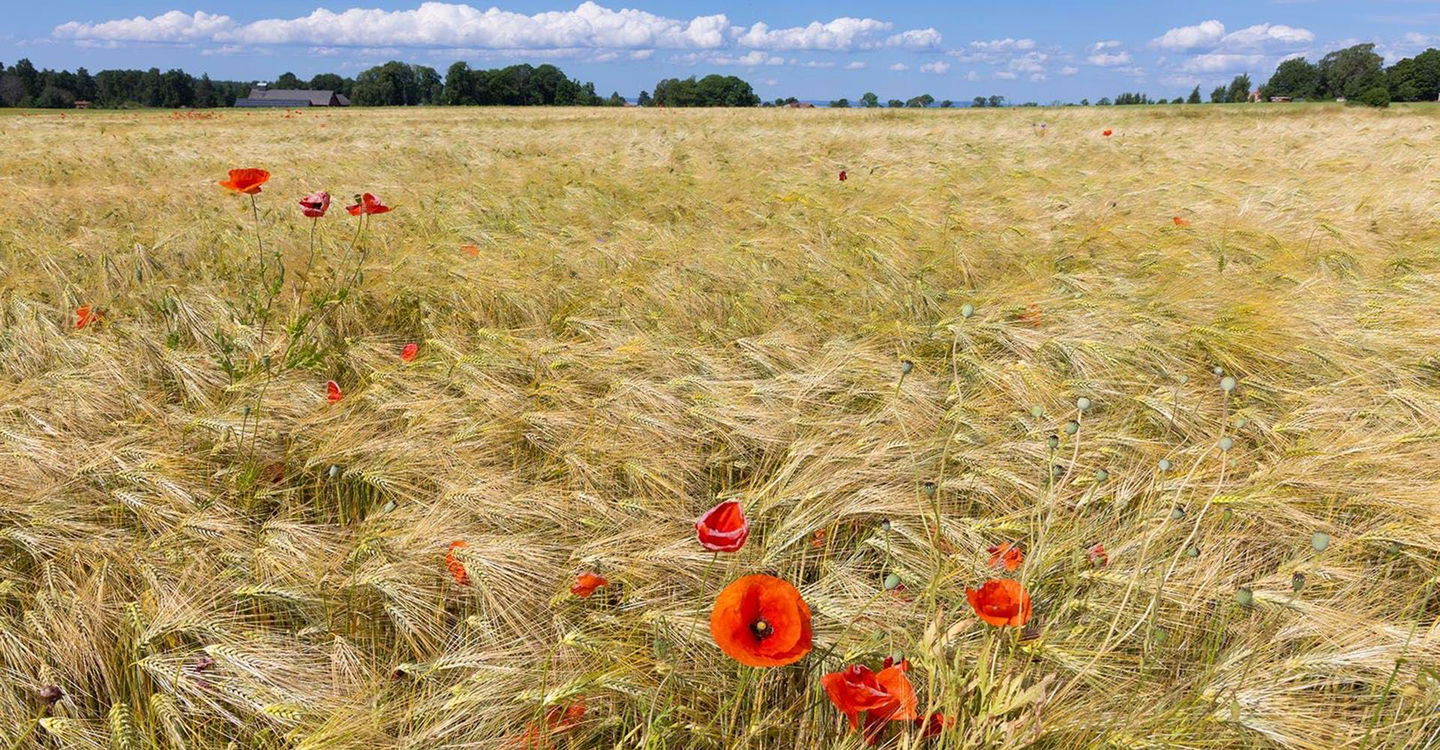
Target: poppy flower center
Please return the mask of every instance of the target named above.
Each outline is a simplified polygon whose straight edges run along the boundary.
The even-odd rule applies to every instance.
[[[749,627],[753,635],[760,641],[774,634],[774,629],[764,618],[754,621]]]

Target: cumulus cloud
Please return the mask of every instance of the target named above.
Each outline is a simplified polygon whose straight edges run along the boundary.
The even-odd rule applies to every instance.
[[[920,70],[923,72],[938,74],[947,74],[951,67],[949,63],[941,61],[937,61],[920,65]]]
[[[1251,54],[1206,53],[1194,56],[1183,62],[1178,69],[1184,72],[1198,73],[1242,72],[1256,67],[1266,60],[1265,55]]]
[[[843,70],[860,70],[868,67],[867,63],[859,61],[852,61],[843,66]]]
[[[1059,70],[1059,74],[1063,76],[1071,76],[1076,75],[1079,71],[1078,67],[1066,65]]]
[[[1267,24],[1256,25],[1227,34],[1221,39],[1221,46],[1228,48],[1244,48],[1263,47],[1271,44],[1290,45],[1309,43],[1315,39],[1314,34],[1310,30],[1282,25]]]
[[[1117,53],[1097,53],[1089,56],[1085,59],[1089,64],[1102,67],[1114,67],[1129,64],[1132,58],[1128,52],[1121,51]]]
[[[846,17],[789,28],[772,28],[763,22],[737,27],[724,14],[673,18],[634,9],[612,9],[587,0],[572,10],[522,14],[493,7],[483,10],[461,3],[427,2],[407,11],[355,7],[337,12],[321,8],[301,17],[264,19],[242,24],[225,15],[172,11],[150,18],[140,17],[91,23],[74,21],[57,26],[51,35],[61,39],[126,42],[209,42],[251,45],[300,45],[326,47],[472,48],[489,50],[634,49],[716,50],[731,48],[777,51],[812,50],[841,52],[883,48],[928,49],[941,45],[942,35],[933,28],[896,30],[893,23],[876,19]]]
[[[132,18],[93,23],[69,22],[56,27],[52,34],[55,38],[97,41],[180,42],[208,41],[235,27],[235,22],[229,16],[212,14],[199,11],[189,15],[176,9],[151,18],[140,16]]]
[[[1100,52],[1104,50],[1118,48],[1122,46],[1122,42],[1114,40],[1109,40],[1107,41],[1099,41],[1092,45],[1091,50],[1093,52]]]
[[[1152,46],[1161,49],[1181,51],[1217,45],[1225,34],[1225,25],[1217,20],[1208,20],[1196,25],[1169,29],[1164,35],[1151,41]]]
[[[902,72],[907,71],[911,68],[909,66],[903,63],[896,63],[889,66],[889,70],[897,72]]]
[[[1027,38],[1018,39],[1010,38],[984,41],[973,41],[968,45],[975,50],[989,52],[999,52],[1022,51],[1033,49],[1037,46],[1035,40]]]
[[[1018,74],[1011,71],[999,71],[994,74],[995,79],[1006,80],[1013,80],[1018,78]]]

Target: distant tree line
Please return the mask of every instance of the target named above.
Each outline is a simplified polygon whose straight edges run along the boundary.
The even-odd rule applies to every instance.
[[[206,76],[196,78],[176,68],[162,73],[157,67],[146,70],[104,70],[92,75],[83,67],[73,71],[37,70],[28,59],[21,59],[9,68],[0,62],[0,106],[15,107],[72,108],[77,100],[90,102],[95,107],[162,107],[166,108],[231,106],[237,97],[243,96],[249,91],[249,84],[229,81],[213,81]]]
[[[749,83],[737,77],[712,74],[699,79],[692,77],[685,79],[670,78],[659,81],[651,94],[642,93],[643,98],[656,106],[675,107],[753,107],[762,103]]]

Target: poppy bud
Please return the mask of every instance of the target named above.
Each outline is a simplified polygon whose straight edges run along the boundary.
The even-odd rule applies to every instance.
[[[1170,516],[1173,519],[1177,520],[1183,518],[1185,514],[1183,507],[1177,506],[1172,509]]]
[[[1172,467],[1172,462],[1168,459],[1161,459],[1158,463],[1158,467],[1161,472],[1169,471]]]
[[[894,573],[889,573],[884,580],[884,588],[887,590],[895,590],[901,583],[899,576]]]
[[[339,466],[332,464],[327,471],[329,478],[333,479],[339,476],[340,470]]]
[[[1299,592],[1304,586],[1306,581],[1306,577],[1304,573],[1297,570],[1292,576],[1292,591]]]
[[[1197,545],[1192,545],[1185,550],[1185,556],[1192,558],[1196,558],[1200,555],[1200,551]]]
[[[1076,405],[1079,411],[1083,412],[1088,410],[1093,405],[1090,399],[1085,397],[1081,397],[1076,400]]]
[[[1234,390],[1236,386],[1236,381],[1234,377],[1230,376],[1225,376],[1220,383],[1221,390],[1228,393]]]
[[[1222,367],[1218,366],[1214,366],[1211,371],[1216,375],[1222,375],[1224,371]]]
[[[1187,384],[1189,379],[1188,375],[1181,374],[1177,379],[1178,383],[1182,385]]]
[[[882,531],[889,532],[892,527],[891,521],[888,519],[883,519],[880,523],[880,527]]]
[[[1049,448],[1053,450],[1059,447],[1060,440],[1058,435],[1052,434],[1047,438],[1047,443]]]
[[[936,484],[932,481],[927,481],[923,483],[922,488],[927,498],[933,499],[935,497],[937,490]]]
[[[57,685],[45,685],[39,692],[39,698],[48,706],[52,706],[64,697],[63,691]]]
[[[1059,478],[1064,475],[1065,471],[1063,466],[1056,464],[1051,466],[1051,474],[1053,478]]]
[[[914,363],[908,359],[906,360],[902,360],[901,365],[901,369],[902,375],[907,375],[914,370]]]
[[[1247,587],[1242,587],[1236,590],[1235,598],[1237,603],[1243,607],[1249,607],[1253,602],[1253,591]]]
[[[1044,408],[1039,405],[1035,405],[1031,407],[1030,412],[1033,417],[1038,418],[1042,417],[1044,414]]]
[[[1098,482],[1104,482],[1108,480],[1109,476],[1108,472],[1104,469],[1100,469],[1095,472],[1095,480]]]
[[[1323,532],[1315,532],[1312,536],[1311,543],[1316,552],[1322,552],[1330,546],[1331,539],[1329,535]]]
[[[1234,443],[1233,439],[1228,436],[1225,436],[1219,442],[1219,448],[1223,451],[1228,451],[1232,448]]]
[[[709,510],[694,523],[698,541],[705,549],[717,552],[735,552],[742,548],[749,535],[749,524],[738,501],[726,501],[718,504]]]
[[[1066,423],[1064,430],[1067,435],[1075,435],[1079,430],[1080,426],[1077,421],[1071,420]]]
[[[968,319],[973,316],[975,309],[974,305],[966,302],[961,309],[961,314],[963,318]]]

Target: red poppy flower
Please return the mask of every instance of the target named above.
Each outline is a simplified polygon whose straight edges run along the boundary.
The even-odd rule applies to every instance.
[[[390,207],[383,205],[377,197],[370,193],[365,193],[357,199],[355,204],[347,207],[347,211],[353,216],[359,216],[363,214],[381,214],[391,211]]]
[[[460,247],[461,251],[471,257],[478,257],[480,253],[480,249],[477,245],[471,244],[465,244]]]
[[[838,179],[842,182],[846,181],[848,177],[846,170],[841,170],[838,175]]]
[[[1174,216],[1172,220],[1175,226],[1180,227],[1190,226],[1191,222],[1190,221],[1179,216]]]
[[[1032,326],[1039,325],[1042,319],[1041,307],[1034,303],[1027,304],[1026,310],[1017,317],[1019,321]]]
[[[333,404],[343,400],[343,393],[336,381],[331,380],[326,382],[327,399],[329,403]]]
[[[824,547],[826,538],[826,531],[822,529],[814,532],[811,541],[811,546],[814,548],[820,548]]]
[[[756,667],[786,666],[803,658],[812,648],[811,612],[798,591],[789,582],[767,575],[749,575],[732,582],[716,597],[710,620],[711,633],[718,646],[728,655],[743,664]]]
[[[535,722],[528,724],[525,732],[521,738],[521,746],[529,750],[548,750],[555,747],[550,740],[550,735],[566,732],[578,725],[583,719],[587,709],[585,702],[582,700],[568,707],[556,706],[547,711],[542,725]]]
[[[955,717],[947,717],[943,713],[935,712],[926,717],[922,716],[914,719],[915,726],[923,729],[920,734],[921,738],[927,738],[940,735],[944,730],[954,725],[956,721]]]
[[[1113,130],[1109,129],[1107,129],[1102,132],[1103,137],[1108,137],[1112,136],[1113,132]]]
[[[405,362],[412,362],[416,357],[418,353],[418,345],[414,342],[405,344],[401,351],[400,358]]]
[[[302,213],[305,217],[314,218],[319,218],[324,216],[328,210],[332,199],[327,191],[318,191],[299,200],[299,204],[302,208]]]
[[[462,540],[456,540],[451,543],[447,552],[445,559],[445,564],[452,576],[458,584],[467,586],[471,584],[464,564],[455,554],[455,549],[468,547],[468,544]]]
[[[1105,567],[1108,563],[1108,556],[1103,545],[1098,543],[1088,550],[1087,554],[1091,562],[1098,567]]]
[[[252,195],[261,193],[261,185],[269,180],[270,174],[264,169],[234,169],[229,171],[229,180],[218,181],[219,185],[235,192]]]
[[[1023,551],[1018,544],[1006,543],[990,547],[986,550],[991,554],[989,561],[990,567],[1002,567],[1007,571],[1013,571],[1019,568],[1024,559]]]
[[[700,544],[706,549],[717,552],[735,552],[742,548],[749,535],[749,524],[738,501],[725,501],[711,508],[695,522],[694,527]]]
[[[989,624],[1000,627],[1007,626],[1023,626],[1029,621],[1032,611],[1032,603],[1028,593],[1020,582],[1009,579],[992,579],[986,581],[980,589],[966,589],[967,598],[980,619]]]
[[[578,576],[575,583],[570,590],[571,593],[581,598],[587,598],[591,596],[595,590],[608,585],[608,580],[602,576],[590,571],[586,571]]]
[[[889,658],[878,674],[862,665],[853,665],[842,671],[823,675],[821,683],[831,701],[847,718],[853,731],[860,729],[859,714],[865,712],[864,736],[867,742],[874,745],[888,721],[913,721],[917,719],[916,709],[918,704],[913,688],[905,673],[909,667],[906,661],[894,666]]]
[[[75,312],[76,317],[76,321],[75,325],[76,329],[83,329],[100,320],[102,314],[100,310],[89,305],[84,305],[77,308]]]

